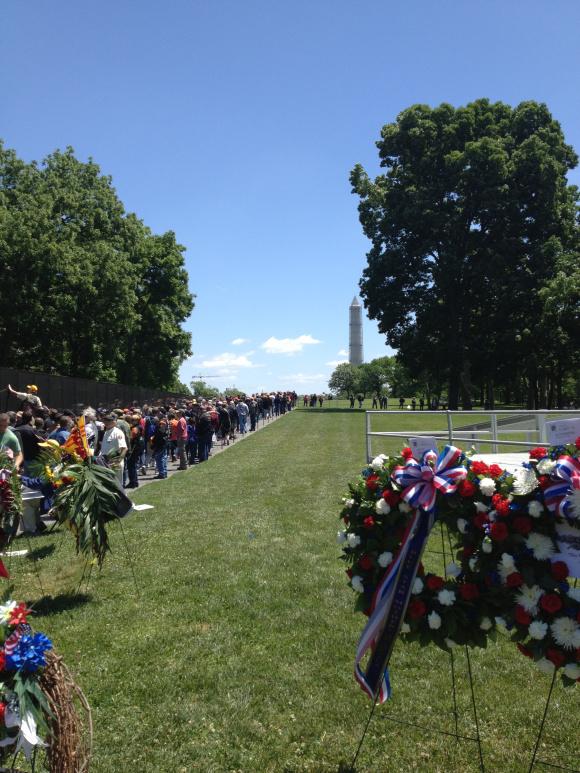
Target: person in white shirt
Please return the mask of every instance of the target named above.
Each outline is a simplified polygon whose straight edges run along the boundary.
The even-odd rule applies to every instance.
[[[116,414],[108,414],[104,420],[105,430],[103,438],[101,442],[100,454],[108,458],[110,466],[117,476],[121,489],[123,485],[123,480],[124,458],[128,450],[124,432],[120,428],[116,426],[117,418]]]

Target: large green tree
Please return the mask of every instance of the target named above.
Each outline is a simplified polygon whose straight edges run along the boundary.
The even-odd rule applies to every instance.
[[[131,384],[170,389],[176,383],[178,366],[190,352],[190,336],[181,327],[194,305],[188,289],[182,249],[172,231],[157,237],[136,216],[127,214],[110,181],[93,161],[79,162],[71,148],[51,154],[40,164],[26,164],[0,143],[0,274],[3,295],[7,300],[0,309],[0,333],[3,343],[3,363],[68,375],[123,381]]]
[[[379,328],[414,375],[425,372],[433,383],[446,381],[450,408],[457,408],[460,398],[469,409],[476,384],[485,389],[492,403],[495,384],[519,368],[528,385],[528,405],[535,408],[541,401],[539,387],[545,368],[545,354],[550,349],[549,332],[542,328],[542,289],[553,279],[560,256],[576,249],[578,234],[578,190],[569,184],[566,175],[577,163],[577,156],[564,139],[560,126],[543,103],[525,102],[515,107],[482,99],[462,107],[416,105],[402,112],[395,122],[384,126],[377,144],[384,173],[372,180],[359,164],[351,173],[352,190],[360,196],[359,213],[363,230],[372,243],[360,288],[370,317],[379,321]],[[513,362],[520,344],[525,338],[525,361]]]

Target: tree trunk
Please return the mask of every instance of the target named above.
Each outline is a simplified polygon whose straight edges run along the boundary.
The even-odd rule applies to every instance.
[[[460,386],[459,371],[453,367],[449,377],[448,388],[448,408],[451,410],[457,410],[459,403],[459,396]]]
[[[472,410],[473,408],[471,393],[471,386],[470,363],[466,359],[461,374],[461,394],[463,409],[466,410]]]

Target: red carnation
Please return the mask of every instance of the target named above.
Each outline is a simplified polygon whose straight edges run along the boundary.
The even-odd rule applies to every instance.
[[[8,705],[4,702],[0,702],[0,721],[3,725],[4,724],[5,718],[5,714],[7,706]]]
[[[566,661],[566,657],[558,650],[553,648],[546,649],[546,658],[552,662],[557,669],[565,665]]]
[[[26,624],[28,615],[32,613],[32,610],[28,609],[25,603],[20,603],[10,612],[9,623],[10,625],[15,626],[21,624]]]
[[[363,521],[363,523],[364,527],[368,529],[372,528],[375,524],[375,521],[374,517],[369,515],[370,516],[365,517]]]
[[[345,515],[344,517],[343,515],[343,520],[346,525],[348,525],[350,523],[350,519],[349,516]]]
[[[488,522],[488,518],[487,514],[482,512],[475,516],[472,522],[475,527],[481,530],[483,529],[485,524]]]
[[[508,500],[499,494],[494,494],[492,497],[492,505],[495,509],[498,515],[502,517],[507,517],[509,514],[509,506],[510,504]]]
[[[459,492],[460,496],[467,498],[472,496],[477,492],[477,488],[472,482],[465,478],[461,483],[459,487]]]
[[[528,614],[524,608],[519,605],[515,606],[514,617],[516,622],[523,626],[528,626],[532,621],[532,617]]]
[[[4,671],[6,666],[6,658],[5,651],[1,649],[0,654],[0,672]]]
[[[401,452],[401,456],[405,459],[408,459],[413,457],[413,453],[410,447],[404,447]]]
[[[524,581],[522,575],[518,572],[513,572],[506,576],[506,583],[507,587],[513,588],[514,587],[518,587],[522,585]]]
[[[400,500],[400,495],[396,492],[389,489],[383,490],[383,497],[386,502],[392,507],[398,504]]]
[[[480,596],[478,586],[473,583],[466,583],[459,586],[459,591],[461,596],[464,600],[469,601],[474,600]]]
[[[417,599],[413,599],[409,604],[408,609],[408,614],[411,619],[418,619],[426,614],[427,608],[425,604],[421,600]]]
[[[575,447],[580,450],[580,436],[576,438],[575,443]]]
[[[359,565],[361,569],[367,571],[371,569],[373,565],[372,559],[367,555],[363,555],[359,561]]]
[[[545,475],[542,475],[538,477],[538,481],[539,487],[543,490],[545,489],[552,484],[552,482],[549,476]]]
[[[548,455],[547,449],[544,447],[537,447],[530,450],[529,453],[530,458],[538,460],[542,459]]]
[[[366,480],[366,486],[368,490],[374,491],[378,486],[378,479],[379,481],[378,475],[374,474],[369,476]]]
[[[507,526],[502,522],[494,522],[490,528],[490,536],[494,541],[498,542],[502,542],[507,538],[509,534]]]
[[[492,478],[496,478],[501,477],[504,471],[500,466],[496,464],[492,464],[489,468],[489,474]]]
[[[479,461],[473,461],[469,470],[476,475],[483,475],[487,476],[489,473],[489,469],[488,465],[483,462]]]
[[[553,593],[547,593],[542,596],[540,600],[540,605],[544,611],[550,614],[554,614],[559,611],[562,607],[562,602],[559,596]]]
[[[430,575],[426,580],[426,584],[430,591],[438,591],[442,589],[444,585],[444,581],[441,577],[434,575]]]
[[[513,524],[513,529],[517,532],[523,535],[528,535],[531,531],[533,527],[532,520],[527,516],[519,516],[514,519]]]
[[[350,580],[353,576],[353,570],[350,568],[346,570],[346,573]]]
[[[530,649],[526,647],[520,643],[517,643],[517,647],[520,652],[520,653],[529,658],[533,658],[533,654]]]
[[[566,580],[569,574],[569,569],[567,564],[563,561],[557,561],[551,564],[551,573],[553,578],[558,581],[562,581]]]

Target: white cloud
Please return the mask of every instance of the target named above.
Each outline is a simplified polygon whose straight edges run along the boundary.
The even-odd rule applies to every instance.
[[[279,339],[272,336],[261,345],[261,348],[272,354],[293,354],[302,351],[305,345],[318,344],[322,342],[307,334],[292,338],[287,338]]]
[[[337,354],[342,357],[348,357],[348,353],[346,349],[340,349]]]
[[[246,343],[249,343],[249,339],[243,338],[236,338],[231,341],[231,345],[237,346],[242,345]]]
[[[326,381],[328,377],[326,374],[312,374],[296,373],[283,377],[284,382],[288,384],[301,385]]]
[[[336,368],[337,365],[344,365],[345,362],[348,362],[348,360],[330,360],[330,362],[325,363],[328,365],[332,368]]]
[[[246,355],[238,355],[226,352],[221,354],[217,355],[210,359],[204,360],[200,363],[202,367],[208,369],[215,369],[220,370],[227,369],[229,370],[241,368],[249,368],[256,367],[249,359]]]

